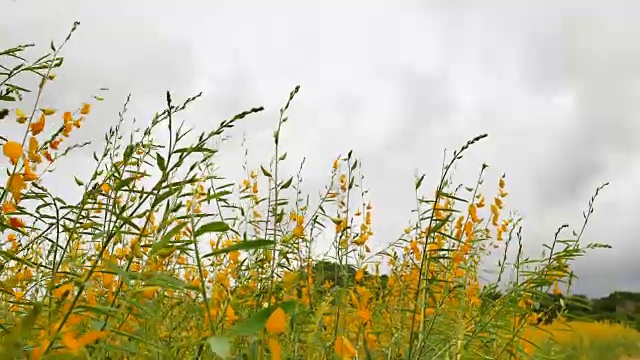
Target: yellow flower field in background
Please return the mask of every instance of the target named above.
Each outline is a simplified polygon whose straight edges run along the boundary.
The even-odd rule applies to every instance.
[[[539,345],[541,349],[535,349],[529,344],[528,348],[531,353],[565,359],[605,359],[614,358],[619,359],[632,358],[637,355],[640,348],[639,334],[636,330],[624,325],[614,323],[602,322],[567,321],[560,320],[539,329],[527,329],[524,337]]]
[[[246,110],[200,134],[183,123],[179,113],[201,95],[177,103],[172,93],[166,92],[166,108],[156,113],[148,127],[133,133],[123,133],[127,103],[106,135],[103,150],[93,154],[96,169],[86,178],[67,183],[83,194],[75,203],[42,183],[70,151],[80,151],[86,144],[77,141],[75,129],[91,125],[91,114],[99,110],[100,95],[78,103],[78,109],[56,109],[55,104],[41,104],[41,93],[54,86],[62,45],[32,64],[22,58],[26,45],[0,52],[0,61],[23,64],[6,73],[0,83],[0,109],[8,108],[0,121],[2,154],[0,233],[0,359],[530,359],[613,359],[636,352],[639,338],[635,332],[619,325],[564,322],[563,289],[572,287],[571,260],[603,244],[582,244],[579,235],[566,235],[561,227],[541,257],[525,257],[520,218],[506,210],[509,198],[507,175],[488,179],[484,163],[478,170],[478,182],[464,186],[453,181],[454,164],[476,143],[488,137],[482,134],[468,141],[450,157],[437,177],[435,189],[425,190],[425,174],[414,179],[415,207],[407,213],[409,225],[375,252],[370,240],[385,223],[368,197],[358,158],[351,152],[327,164],[328,184],[317,197],[302,193],[302,164],[297,174],[284,174],[281,165],[289,159],[280,135],[286,130],[287,112],[301,88],[294,88],[280,112],[273,138],[273,156],[263,165],[240,164],[247,175],[237,183],[217,175],[216,159],[220,138],[240,121],[263,110],[259,107]],[[39,83],[32,104],[21,98],[28,89],[13,83],[20,73],[35,75]],[[481,261],[494,252],[500,254],[493,281],[483,280]],[[595,198],[606,184],[598,188],[585,213],[584,227],[593,211]],[[316,252],[318,243],[331,243],[328,253]],[[3,133],[9,123],[20,132]],[[567,336],[560,329],[571,326]],[[169,141],[157,142],[159,134]]]

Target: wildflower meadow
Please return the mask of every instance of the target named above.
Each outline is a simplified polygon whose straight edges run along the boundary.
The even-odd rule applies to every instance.
[[[104,137],[103,149],[92,154],[95,166],[90,176],[66,185],[83,193],[77,202],[42,185],[69,153],[86,151],[86,144],[74,132],[92,121],[92,114],[101,111],[101,95],[79,99],[75,109],[59,109],[40,100],[44,91],[56,91],[56,72],[63,64],[62,51],[79,24],[75,23],[66,40],[41,56],[34,56],[32,45],[21,45],[0,52],[0,145],[2,152],[0,182],[0,359],[562,359],[620,359],[640,354],[638,333],[627,325],[574,319],[565,311],[574,275],[571,270],[572,260],[606,244],[584,243],[581,239],[604,185],[596,189],[575,232],[562,225],[535,257],[525,257],[520,218],[503,210],[510,197],[508,175],[492,178],[485,175],[486,165],[479,166],[475,184],[457,184],[454,165],[479,141],[492,141],[484,133],[461,145],[434,174],[440,179],[435,189],[423,185],[425,174],[415,177],[415,207],[406,213],[411,224],[379,251],[372,251],[369,241],[385,220],[376,217],[376,204],[370,202],[357,155],[351,152],[326,165],[328,182],[319,197],[301,192],[302,173],[283,173],[281,164],[289,160],[281,136],[290,120],[287,114],[302,90],[297,86],[284,98],[278,119],[274,119],[273,152],[261,165],[245,164],[246,178],[240,183],[229,182],[216,172],[217,141],[238,123],[264,109],[258,107],[245,110],[202,133],[181,120],[181,111],[202,96],[187,97],[167,92],[165,109],[159,109],[147,127],[126,132],[128,99]],[[483,259],[492,254],[500,255],[490,280],[482,277]],[[330,250],[323,254],[316,249],[318,242],[330,242]],[[7,132],[9,125],[21,132]]]

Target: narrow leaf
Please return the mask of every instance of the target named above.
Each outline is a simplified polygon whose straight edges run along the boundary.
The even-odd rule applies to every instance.
[[[214,250],[210,253],[203,256],[205,258],[218,255],[235,251],[244,251],[251,250],[268,247],[274,244],[272,240],[258,239],[260,240],[245,241],[223,248]]]
[[[266,170],[263,166],[261,166],[261,170],[263,174],[264,175],[270,178],[272,178],[272,176],[270,172]]]
[[[229,230],[230,228],[225,222],[219,221],[215,221],[206,224],[197,229],[194,234],[194,237],[199,237],[199,236],[207,233],[216,232],[224,232]]]

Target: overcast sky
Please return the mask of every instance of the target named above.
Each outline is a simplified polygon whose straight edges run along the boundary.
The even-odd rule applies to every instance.
[[[327,180],[332,159],[352,149],[361,160],[374,207],[375,242],[377,249],[398,235],[407,222],[413,203],[413,175],[416,169],[427,173],[428,185],[433,186],[439,174],[444,149],[454,149],[481,132],[490,136],[472,149],[459,165],[456,179],[471,185],[483,161],[488,163],[486,190],[494,191],[501,172],[507,172],[508,206],[524,215],[524,240],[530,251],[538,253],[542,242],[550,242],[557,227],[566,222],[579,229],[581,215],[596,187],[606,181],[612,182],[596,202],[596,209],[583,241],[607,241],[614,249],[592,252],[575,264],[580,280],[575,291],[596,296],[623,289],[640,291],[640,244],[637,208],[640,197],[640,159],[640,22],[640,3],[634,1],[254,1],[82,1],[0,0],[3,16],[0,26],[0,49],[23,43],[35,43],[41,47],[31,53],[32,58],[46,51],[50,40],[61,41],[75,19],[82,24],[64,51],[65,63],[43,104],[60,109],[73,109],[103,86],[110,89],[82,129],[73,134],[80,140],[91,140],[101,149],[104,132],[113,125],[128,93],[133,93],[129,114],[144,122],[163,107],[165,90],[171,90],[179,100],[203,91],[205,96],[185,112],[182,118],[202,132],[236,113],[255,106],[266,106],[266,111],[247,120],[244,125],[229,133],[235,139],[224,146],[219,162],[225,175],[240,177],[243,154],[239,141],[246,132],[253,166],[267,163],[278,111],[295,85],[302,85],[284,132],[284,148],[290,154],[285,170],[293,174],[306,155],[305,190],[314,194]],[[89,154],[77,153],[59,165],[61,176],[86,175],[93,163]]]

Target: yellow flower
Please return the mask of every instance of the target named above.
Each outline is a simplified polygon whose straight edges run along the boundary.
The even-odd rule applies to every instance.
[[[274,335],[280,334],[284,332],[286,327],[286,315],[284,311],[279,307],[270,315],[270,316],[265,325],[265,329],[269,334]]]
[[[82,108],[81,109],[81,114],[85,115],[89,114],[89,113],[91,109],[91,104],[87,103],[84,103]]]
[[[74,287],[72,283],[67,283],[65,284],[60,286],[53,290],[52,293],[53,297],[58,298],[56,299],[61,299],[70,295]]]
[[[471,218],[474,223],[478,223],[479,221],[479,217],[478,219],[476,205],[473,203],[472,202],[469,206],[468,211]]]
[[[16,163],[18,159],[22,156],[23,150],[22,146],[20,143],[13,141],[8,141],[4,144],[3,149],[3,151],[4,155],[8,157],[14,165]]]
[[[37,152],[39,148],[38,140],[34,137],[30,137],[29,141],[28,150],[28,154],[29,160],[36,163],[40,163],[42,161],[42,157]]]
[[[9,222],[10,225],[15,228],[22,228],[26,226],[23,220],[19,218],[15,217],[10,217]]]
[[[336,354],[342,359],[350,359],[357,355],[357,352],[354,346],[350,342],[350,341],[343,336],[339,336],[336,340],[334,346],[334,350]]]
[[[433,316],[431,315],[435,314],[435,308],[431,307],[430,307],[426,309],[425,312],[427,316]]]
[[[471,238],[473,235],[473,222],[469,221],[465,224],[464,229],[465,235],[469,238]]]
[[[347,189],[347,178],[345,174],[341,174],[340,179],[340,187],[342,191],[346,191]]]
[[[354,239],[353,243],[359,246],[361,246],[365,245],[370,236],[369,233],[362,233],[362,234],[355,239]]]
[[[68,137],[69,137],[72,130],[73,130],[73,126],[72,122],[65,122],[64,124],[63,133],[62,131],[63,136]]]
[[[43,131],[45,126],[46,118],[44,113],[42,113],[38,121],[30,125],[30,128],[33,136],[35,136],[39,134]]]
[[[286,288],[289,288],[293,286],[297,280],[298,279],[298,275],[296,273],[287,271],[283,276],[283,282]]]
[[[229,305],[226,310],[226,312],[227,320],[232,323],[239,319],[238,318],[235,314],[235,312],[233,308]]]
[[[499,207],[495,204],[491,204],[491,212],[494,217],[499,217]]]
[[[298,237],[302,237],[304,234],[304,229],[303,227],[298,225],[299,226],[294,227],[293,232],[293,236]]]
[[[72,115],[72,113],[70,112],[66,112],[63,114],[63,118],[64,122],[71,122],[73,120]]]
[[[15,212],[17,209],[16,205],[13,202],[7,201],[6,202],[2,204],[2,213],[6,214],[9,213]]]
[[[371,312],[366,309],[360,309],[356,311],[356,315],[360,320],[364,322],[368,322],[371,321],[372,317]]]
[[[49,108],[41,108],[40,110],[42,111],[44,115],[51,115],[55,114],[56,110]]]
[[[32,172],[30,164],[28,161],[26,161],[24,162],[25,166],[25,170],[23,176],[24,181],[33,181],[38,179],[38,175],[33,172]]]
[[[75,332],[71,331],[65,333],[62,337],[62,342],[64,346],[68,348],[71,352],[75,354],[79,354],[80,352],[80,346],[76,338],[75,337]]]
[[[234,251],[229,253],[229,258],[232,262],[237,263],[239,261],[240,257],[240,252],[238,251]]]
[[[107,273],[103,273],[101,277],[102,279],[102,283],[105,288],[110,288],[113,283],[115,279],[115,275]]]
[[[20,109],[16,109],[16,116],[21,117],[26,117],[26,113],[24,111]]]
[[[276,339],[269,338],[268,343],[268,347],[271,353],[271,359],[274,360],[281,360],[281,354],[282,350],[281,346]]]
[[[502,209],[503,207],[503,201],[498,197],[497,197],[493,200],[495,200],[495,204],[497,205],[499,209]]]
[[[105,331],[91,331],[83,335],[78,338],[75,337],[76,333],[72,331],[69,331],[64,334],[62,338],[62,343],[69,349],[72,354],[78,355],[80,354],[80,350],[87,345],[107,336],[109,332]]]
[[[7,187],[11,192],[14,199],[16,203],[19,203],[21,199],[21,191],[26,188],[26,184],[23,177],[21,173],[16,173],[9,177],[7,181]]]
[[[58,150],[60,143],[64,140],[61,138],[57,139],[56,139],[50,142],[49,147],[54,150]]]
[[[153,298],[160,288],[159,286],[144,286],[141,291],[142,295],[145,299],[149,300],[153,299]]]

